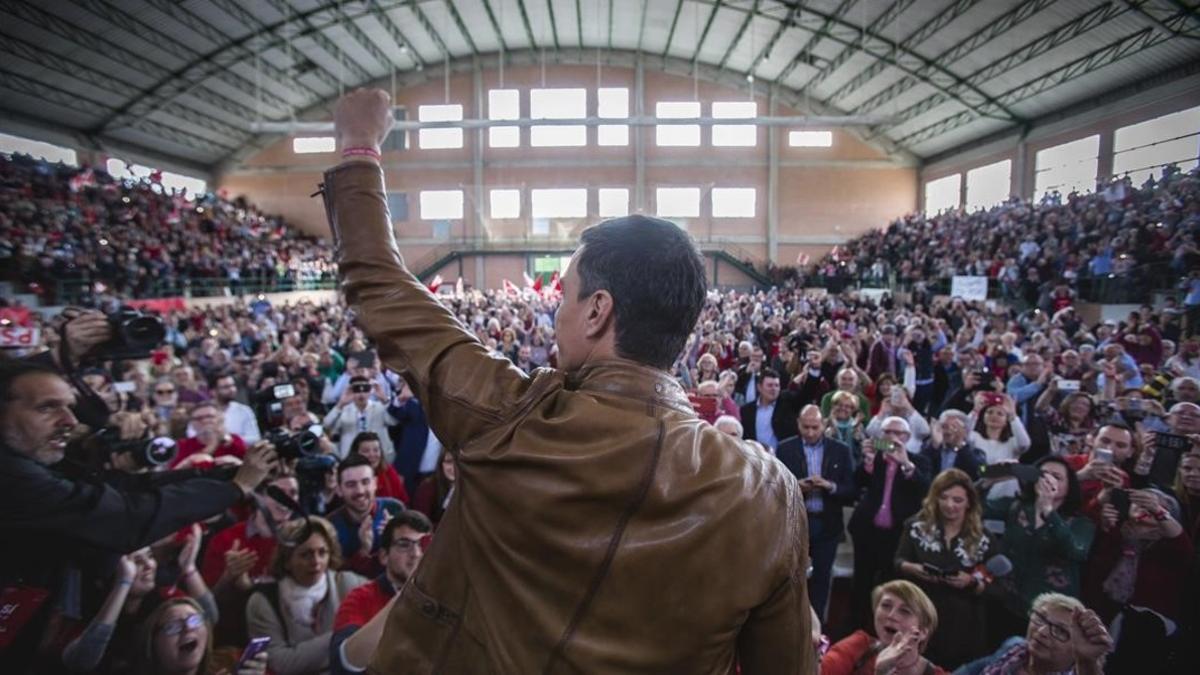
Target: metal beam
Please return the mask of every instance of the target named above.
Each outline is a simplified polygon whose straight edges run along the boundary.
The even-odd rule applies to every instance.
[[[470,49],[472,54],[478,54],[479,52],[475,43],[463,19],[452,0],[444,0],[452,17]]]
[[[678,22],[681,12],[684,0],[678,0],[677,5],[666,42],[662,55],[665,58],[668,54]]]
[[[1083,36],[1097,27],[1128,12],[1128,8],[1118,4],[1106,3],[1090,10],[1059,27],[1041,35],[1028,43],[968,75],[966,81],[977,87],[999,76],[1034,60],[1052,49],[1078,37]],[[951,99],[957,85],[952,86],[931,95],[896,113],[893,126],[898,126],[931,110]],[[982,109],[972,108],[978,112]]]
[[[575,5],[576,11],[578,44],[579,48],[583,49],[583,30],[582,13],[581,0],[576,0]]]
[[[717,14],[722,4],[723,0],[715,0],[713,7],[707,19],[701,34],[697,40],[692,59],[693,63],[697,62],[699,59],[700,52]],[[754,13],[748,13],[747,16],[752,17]]]
[[[723,68],[733,53],[751,22],[758,12],[762,0],[754,0],[754,4],[751,11],[747,14],[716,67]]]
[[[793,22],[795,15],[799,8],[799,5],[793,5],[788,11],[787,15],[778,25],[775,31],[764,47],[754,59],[745,74],[748,75],[754,75],[761,63],[766,60],[778,41],[786,30]],[[778,81],[783,78],[777,78]]]
[[[948,66],[1027,20],[1055,2],[1055,0],[1024,0],[1021,4],[991,22],[981,30],[974,32],[954,45],[935,56],[934,60]],[[922,81],[916,77],[906,74],[894,83],[856,107],[854,112],[868,112],[896,98]],[[927,76],[932,74],[932,69],[923,67],[920,72]]]
[[[557,31],[556,19],[553,7],[553,0],[545,0],[548,12],[548,16],[551,27],[551,31],[555,49],[560,49],[561,47]]]
[[[564,126],[584,126],[593,127],[618,123],[634,127],[663,126],[709,126],[730,124],[730,118],[703,117],[691,118],[663,118],[642,115],[619,119],[595,117],[571,118],[526,118],[497,120],[481,118],[439,121],[421,121],[407,120],[394,122],[393,131],[418,131],[426,129],[471,129],[503,127]],[[874,115],[862,116],[761,116],[739,120],[737,124],[747,126],[805,128],[834,128],[876,126],[885,118]],[[252,123],[251,129],[257,133],[282,134],[329,134],[334,130],[333,121],[268,121]]]
[[[489,0],[481,0],[490,23],[496,34],[502,51],[506,52],[509,48],[505,40],[502,29],[497,19],[491,4]]]
[[[636,49],[636,52],[641,53],[643,52],[643,45],[645,30],[647,23],[646,18],[649,0],[642,0],[641,19],[639,23],[639,31]]]
[[[1143,6],[1131,0],[1122,0],[1122,3],[1135,13],[1139,15],[1147,24],[1165,32],[1164,37],[1178,37],[1190,39],[1200,39],[1200,37],[1183,31],[1174,31],[1168,27],[1164,20],[1151,13],[1148,9],[1149,5]]]
[[[400,48],[402,53],[409,57],[414,63],[418,69],[422,69],[428,64],[416,49],[412,42],[386,12],[378,2],[369,2],[368,7],[368,13],[376,18],[377,22],[381,24]],[[503,45],[503,37],[500,41]]]
[[[450,50],[426,14],[421,8],[419,3],[414,0],[408,0],[408,5],[411,10],[416,16],[423,29],[428,33],[430,37],[438,46],[441,52],[443,59],[449,59],[451,55]]]
[[[288,0],[266,0],[274,9],[286,19],[295,15],[306,30],[300,35],[309,38],[339,64],[339,68],[349,71],[352,80],[362,81],[370,78],[371,74],[355,60],[351,58],[335,43],[326,36],[323,30],[318,30],[307,15],[299,14]],[[340,3],[336,3],[331,7],[337,20],[337,25],[344,25],[346,15],[342,12]],[[336,78],[340,89],[346,80],[339,71]]]
[[[856,0],[842,0],[829,17],[825,18],[811,36],[806,36],[799,50],[786,67],[776,76],[775,81],[783,84],[799,64],[805,61],[811,61],[813,49],[819,45],[821,39],[829,35],[831,30],[834,26],[835,20],[839,19],[847,13]],[[792,26],[799,27],[799,12],[803,9],[800,3],[792,3],[788,17],[781,23],[781,27]],[[801,58],[807,55],[807,59]]]
[[[890,25],[913,4],[916,0],[894,0],[882,13],[868,24],[862,27],[862,41],[856,50],[853,45],[843,47],[833,58],[829,60],[802,86],[806,89],[811,89],[820,85],[851,59],[857,51],[866,51],[864,42],[868,37],[886,41],[882,36],[882,31]],[[893,50],[898,46],[893,45]]]
[[[1171,39],[1153,28],[1147,27],[1131,35],[1121,38],[1040,76],[1008,90],[1000,95],[999,99],[1010,104],[1020,103],[1041,92],[1090,73]],[[945,118],[911,133],[898,140],[902,144],[914,145],[961,127],[976,118],[972,111],[968,110]],[[1188,13],[1180,12],[1165,23],[1175,31],[1188,20]]]
[[[615,0],[609,0],[608,11],[608,30],[607,45],[608,49],[612,50],[612,41],[614,21],[614,8]]]
[[[517,0],[518,7],[527,35],[529,42],[529,46],[532,50],[538,46],[535,38],[526,8],[523,0]]]

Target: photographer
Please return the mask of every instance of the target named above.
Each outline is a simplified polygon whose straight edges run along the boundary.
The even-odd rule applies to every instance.
[[[178,479],[154,475],[128,476],[119,489],[63,460],[77,419],[71,409],[76,397],[69,384],[55,371],[39,363],[21,361],[0,363],[0,538],[24,543],[22,555],[5,555],[0,563],[0,583],[7,587],[40,589],[54,593],[63,567],[74,565],[87,569],[100,565],[101,556],[113,556],[132,552],[188,525],[210,517],[237,503],[260,482],[276,461],[273,449],[265,444],[253,447],[230,481],[215,474]]]

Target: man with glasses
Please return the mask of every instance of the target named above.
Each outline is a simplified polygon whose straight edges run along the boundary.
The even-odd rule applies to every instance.
[[[171,419],[174,412],[179,403],[178,395],[175,383],[169,378],[164,377],[157,380],[152,389],[153,409],[160,420],[167,421]]]
[[[195,436],[178,440],[179,451],[171,468],[187,467],[198,460],[208,461],[223,457],[243,458],[246,451],[246,443],[238,436],[227,432],[224,425],[224,419],[216,405],[211,403],[201,403],[194,406],[189,413],[190,427]],[[231,463],[219,460],[218,464]]]
[[[345,597],[335,617],[330,660],[332,674],[363,672],[382,635],[389,609],[398,589],[402,587],[415,571],[423,556],[425,540],[432,531],[432,525],[425,515],[415,510],[407,510],[386,523],[381,536],[381,545],[378,556],[385,569],[373,582],[356,588]]]
[[[1105,656],[1113,648],[1113,640],[1095,612],[1086,608],[1078,599],[1057,593],[1045,593],[1034,600],[1026,635],[1007,639],[995,653],[962,666],[955,672],[966,675],[975,675],[986,672],[1001,675],[1050,675],[1067,672],[1077,675],[1099,675],[1104,672]]]

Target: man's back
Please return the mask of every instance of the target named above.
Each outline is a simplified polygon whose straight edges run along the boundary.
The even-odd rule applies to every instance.
[[[745,673],[808,673],[814,666],[805,583],[807,538],[802,499],[793,477],[780,465],[697,420],[680,386],[662,371],[626,360],[592,361],[571,375],[542,369],[529,377],[479,344],[401,263],[383,206],[383,187],[378,167],[344,166],[326,174],[325,200],[340,248],[345,294],[386,364],[404,372],[427,411],[430,428],[458,458],[454,495],[425,559],[395,605],[370,670],[376,673],[728,673],[736,657]],[[339,236],[344,224],[354,223],[354,236]]]

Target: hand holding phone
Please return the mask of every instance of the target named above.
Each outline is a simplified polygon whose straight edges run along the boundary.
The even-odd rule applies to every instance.
[[[248,666],[249,662],[255,659],[260,653],[264,653],[267,649],[271,641],[269,636],[252,638],[244,650],[233,671],[234,675],[238,675],[242,670]]]

